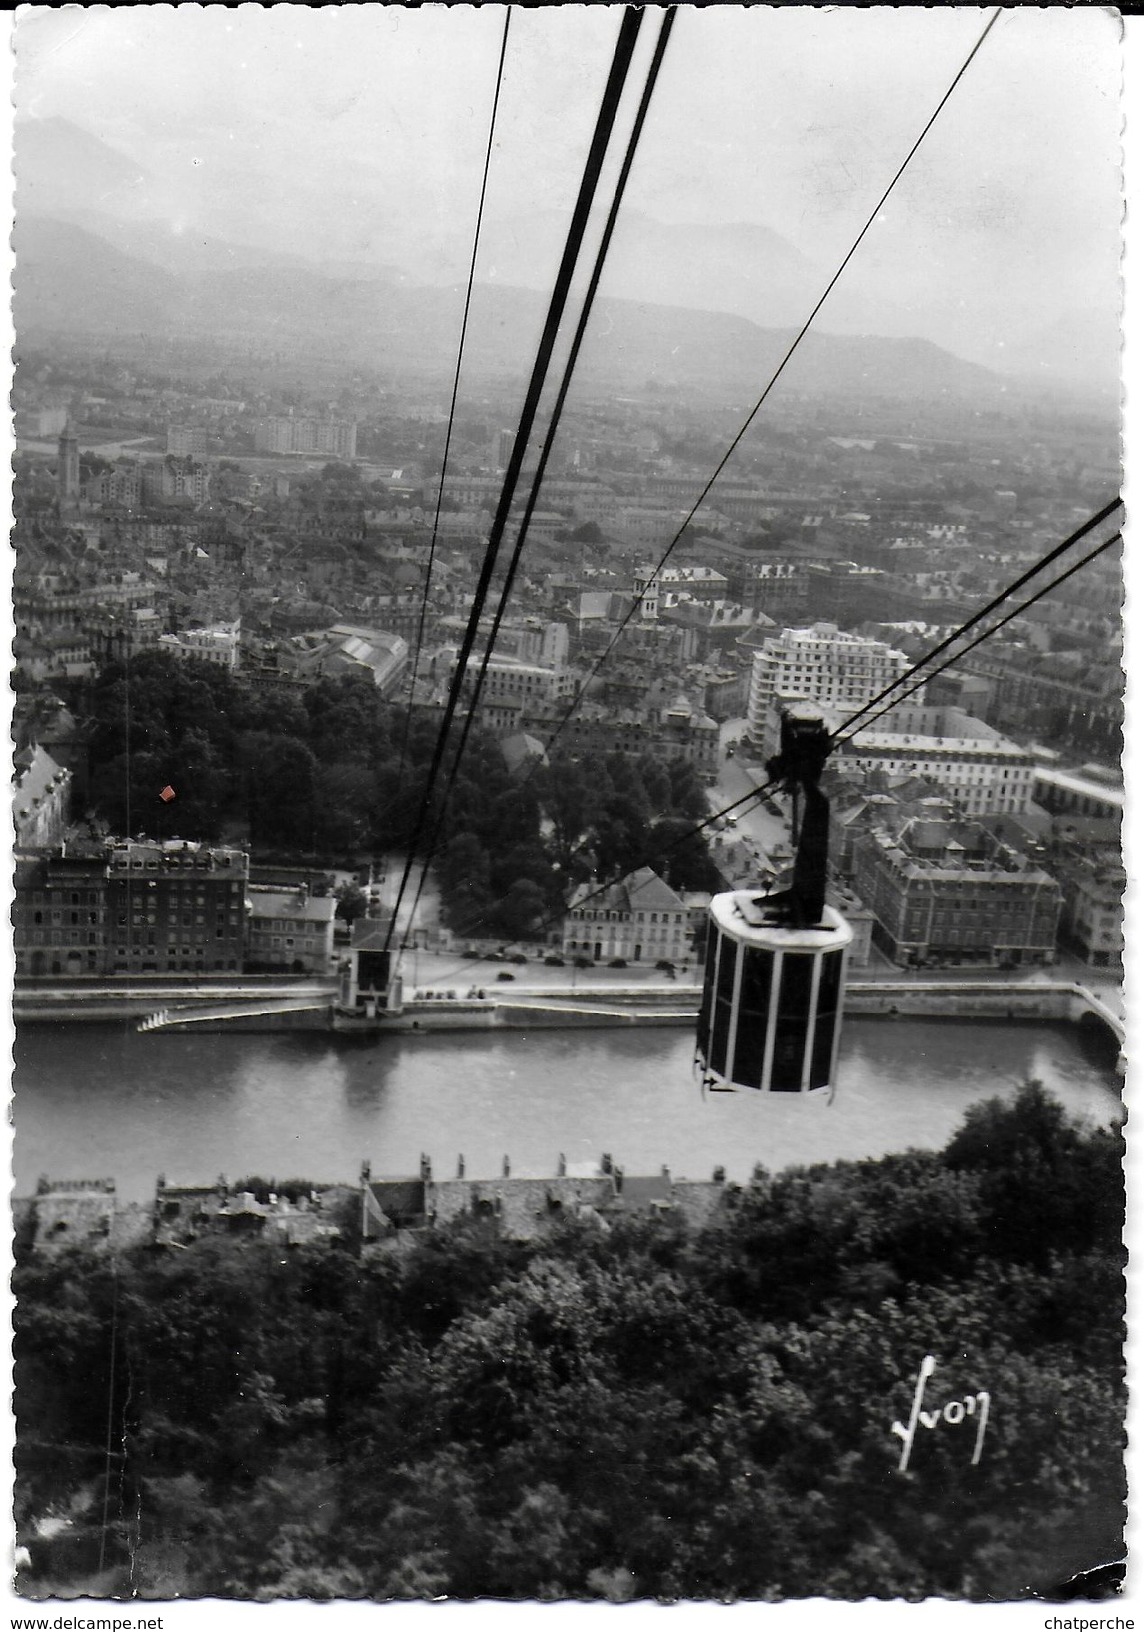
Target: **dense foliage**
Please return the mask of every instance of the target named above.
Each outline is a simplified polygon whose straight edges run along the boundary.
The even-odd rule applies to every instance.
[[[208,839],[247,832],[255,854],[283,859],[317,859],[325,864],[407,847],[416,831],[440,724],[436,713],[414,714],[382,699],[369,680],[352,676],[319,679],[291,696],[258,689],[218,666],[149,653],[103,671],[82,701],[91,727],[91,799],[94,812],[116,832]],[[701,836],[678,842],[708,812],[700,784],[690,766],[586,752],[558,757],[553,766],[510,772],[496,740],[473,731],[447,804],[429,811],[421,848],[433,852],[449,925],[465,934],[521,938],[561,914],[568,889],[594,869],[611,878],[638,864],[652,864],[680,888],[711,888],[717,883]],[[173,804],[159,799],[168,784],[176,790]]]
[[[613,1223],[570,1219],[533,1244],[508,1242],[483,1223],[408,1235],[376,1256],[361,1256],[350,1241],[323,1250],[202,1242],[189,1251],[32,1255],[16,1267],[17,1522],[25,1539],[45,1513],[71,1514],[74,1524],[55,1541],[37,1540],[22,1591],[238,1597],[523,1598],[1051,1597],[1074,1573],[1117,1557],[1122,1533],[1122,1142],[1117,1130],[1080,1129],[1034,1084],[977,1108],[945,1150],[761,1174],[702,1229],[672,1215]],[[937,1359],[927,1407],[987,1390],[992,1405],[979,1466],[972,1466],[973,1425],[919,1428],[908,1471],[899,1474],[894,1420],[905,1422],[924,1355]]]

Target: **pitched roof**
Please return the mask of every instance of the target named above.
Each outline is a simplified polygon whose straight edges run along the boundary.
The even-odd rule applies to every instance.
[[[654,910],[685,910],[684,900],[649,867],[642,867],[600,893],[594,893],[595,887],[590,881],[578,887],[569,902],[569,908],[575,908],[583,897],[591,895],[591,905],[597,914],[609,911]]]

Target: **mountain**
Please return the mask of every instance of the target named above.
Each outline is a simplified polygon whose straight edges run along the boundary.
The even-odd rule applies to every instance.
[[[92,234],[123,254],[150,263],[176,275],[270,266],[307,266],[302,257],[276,254],[246,244],[238,244],[190,229],[173,227],[165,222],[143,219],[119,219],[102,211],[84,210],[50,212],[57,218]]]
[[[179,280],[157,267],[122,253],[101,239],[68,222],[21,215],[17,220],[11,237],[15,260],[12,276],[14,328],[18,337],[32,330],[71,333],[87,331],[96,334],[161,332],[179,303]]]
[[[826,284],[827,274],[778,232],[757,223],[669,224],[627,209],[619,216],[601,286],[612,297],[641,303],[737,315],[763,326],[801,325]],[[490,219],[483,238],[490,248],[482,258],[485,279],[501,286],[545,290],[550,286],[567,230],[567,216],[550,210]],[[417,284],[440,285],[463,280],[468,264],[468,247],[443,232],[407,232],[394,245],[391,256]],[[832,297],[829,322],[833,331],[874,333],[885,324],[886,309],[844,288]]]
[[[26,215],[15,229],[14,312],[18,336],[47,332],[123,333],[264,341],[290,347],[298,354],[350,355],[364,362],[447,372],[453,364],[464,289],[416,286],[391,277],[334,277],[307,265],[249,265],[177,273],[125,253],[73,223]],[[581,358],[580,377],[604,389],[642,389],[650,381],[667,388],[703,387],[736,398],[757,394],[781,360],[796,330],[762,327],[742,317],[610,297],[598,299]],[[959,360],[926,340],[809,333],[784,376],[784,389],[810,393],[837,392],[913,397],[989,395],[1001,387],[998,377],[985,368]],[[466,349],[467,368],[480,375],[522,374],[529,365],[548,302],[539,291],[485,284],[475,290]]]
[[[1052,324],[1033,328],[1012,338],[998,353],[997,368],[1005,374],[1041,384],[1042,388],[1101,398],[1118,404],[1121,390],[1121,360],[1122,338],[1119,314],[1111,310],[1096,308],[1062,317]]]
[[[158,207],[159,184],[146,168],[62,117],[16,119],[13,138],[16,213],[38,211],[58,217],[72,211],[88,210],[96,200],[105,214],[133,217],[154,212]]]

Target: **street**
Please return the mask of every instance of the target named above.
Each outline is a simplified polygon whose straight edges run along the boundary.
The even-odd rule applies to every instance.
[[[779,872],[791,859],[789,812],[786,800],[774,799],[781,814],[776,815],[762,802],[743,806],[724,830],[711,832],[710,842],[716,861],[740,875],[735,881],[745,886],[763,883],[762,870],[769,866]],[[746,748],[727,758],[727,743],[742,741],[747,721],[739,719],[726,722],[720,730],[720,763],[717,781],[707,792],[712,811],[722,809],[767,782],[765,767],[750,757]],[[741,848],[737,855],[735,850],[737,840]]]

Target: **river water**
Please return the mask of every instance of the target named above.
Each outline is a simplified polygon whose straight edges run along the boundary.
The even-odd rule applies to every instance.
[[[376,1176],[416,1173],[421,1152],[430,1155],[436,1177],[453,1177],[462,1152],[468,1177],[495,1177],[508,1154],[515,1175],[555,1174],[560,1152],[574,1163],[597,1161],[606,1150],[632,1175],[669,1167],[674,1175],[708,1179],[721,1163],[731,1179],[746,1179],[757,1161],[768,1167],[942,1146],[974,1101],[1011,1091],[1028,1076],[1040,1078],[1074,1113],[1104,1124],[1120,1110],[1120,1087],[1104,1034],[1072,1026],[850,1017],[845,1024],[835,1101],[749,1093],[703,1095],[691,1074],[692,1033],[666,1028],[384,1037],[375,1041],[306,1033],[136,1033],[134,1024],[21,1026],[14,1049],[15,1194],[30,1194],[38,1178],[115,1177],[123,1200],[148,1200],[159,1172],[172,1184],[210,1182],[220,1174],[356,1182],[364,1158]]]

